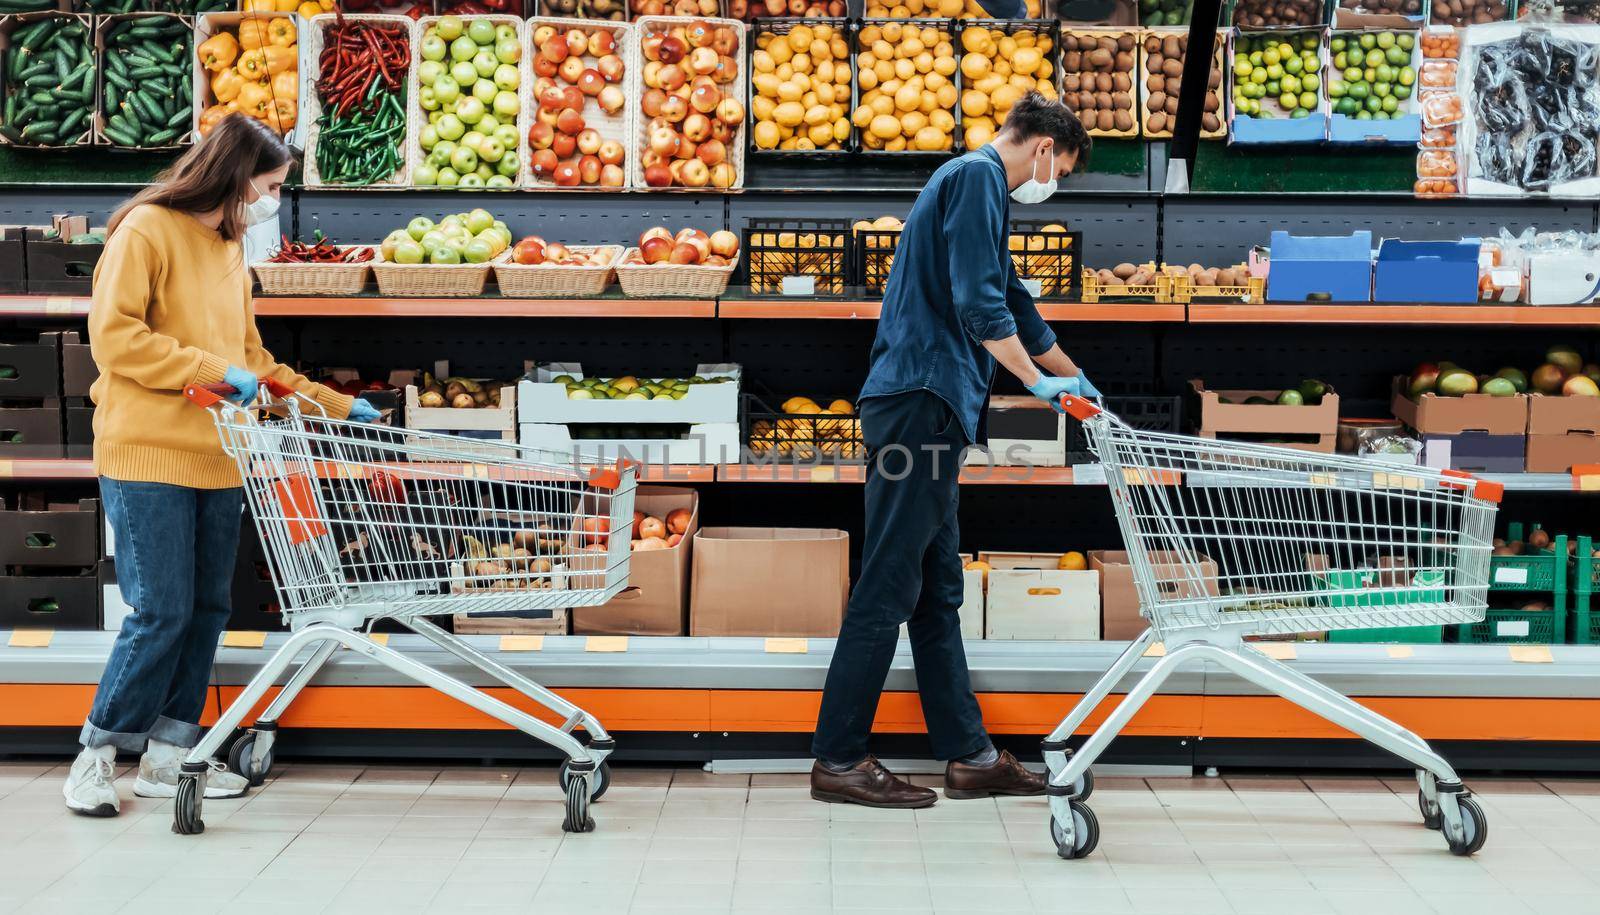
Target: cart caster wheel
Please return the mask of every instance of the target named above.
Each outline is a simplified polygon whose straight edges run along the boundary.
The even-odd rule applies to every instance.
[[[1469,856],[1482,849],[1487,837],[1488,825],[1486,816],[1475,800],[1469,796],[1461,795],[1456,802],[1461,813],[1464,835],[1459,842],[1449,836],[1447,831],[1446,836],[1450,852],[1458,856]]]
[[[177,785],[174,801],[174,819],[172,831],[183,836],[204,833],[205,825],[201,817],[201,799],[204,789],[201,778],[193,775],[180,774]]]
[[[1079,801],[1086,801],[1093,793],[1095,785],[1092,770],[1086,769],[1080,778],[1076,780],[1073,786],[1072,798]]]
[[[582,833],[594,831],[596,823],[589,814],[590,795],[586,778],[576,777],[569,780],[566,787],[565,817],[562,826],[564,832]]]
[[[595,774],[593,781],[594,787],[590,795],[589,801],[598,801],[608,790],[611,776],[608,762],[601,762]],[[564,761],[558,771],[558,777],[561,788],[566,792],[573,777],[570,767],[570,761]]]
[[[232,771],[246,778],[252,788],[261,786],[273,767],[275,756],[269,745],[260,768],[254,768],[252,761],[254,747],[259,735],[253,731],[247,731],[230,747],[228,764]]]
[[[1050,823],[1051,836],[1056,845],[1058,856],[1067,860],[1082,858],[1093,852],[1097,845],[1099,836],[1098,822],[1091,809],[1076,798],[1071,798],[1070,803],[1071,815],[1073,819],[1073,836],[1069,842],[1057,819],[1052,817]]]
[[[1419,787],[1418,796],[1418,802],[1424,827],[1431,830],[1440,830],[1442,825],[1442,818],[1437,803],[1430,803],[1425,793]]]

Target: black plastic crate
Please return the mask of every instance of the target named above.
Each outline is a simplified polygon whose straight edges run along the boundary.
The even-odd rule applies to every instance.
[[[1055,19],[1022,19],[957,19],[954,36],[958,62],[964,55],[965,42],[961,34],[967,30],[981,28],[987,31],[997,31],[1009,36],[1030,32],[1049,41],[1049,51],[1041,53],[1041,69],[1048,66],[1051,72],[1046,79],[1056,91],[1058,98],[1061,93],[1063,69],[1060,65],[1062,21]],[[971,151],[984,145],[972,146],[966,142],[966,131],[971,126],[963,110],[955,146],[957,152]],[[994,125],[994,134],[998,134],[1004,122],[992,104],[984,114]],[[958,109],[963,109],[965,97],[970,88],[963,77],[958,89]]]
[[[98,499],[84,499],[71,504],[53,503],[40,496],[24,495],[17,496],[10,505],[0,504],[0,564],[37,567],[91,567],[101,556],[101,519]]]
[[[743,395],[744,406],[741,419],[744,444],[752,459],[785,462],[827,461],[849,463],[865,463],[866,454],[858,417],[853,413],[785,412],[786,402],[775,409],[769,401],[749,393]],[[846,398],[839,398],[828,403],[849,402]],[[818,411],[829,409],[818,402]]]
[[[939,150],[892,150],[871,148],[864,131],[858,131],[859,149],[863,156],[893,160],[900,159],[909,161],[946,159],[964,150],[963,114],[960,97],[964,87],[964,80],[959,65],[962,55],[957,25],[959,20],[934,18],[888,19],[867,18],[855,21],[852,42],[855,62],[854,84],[859,87],[861,78],[859,61],[863,52],[871,49],[862,45],[862,31],[874,27],[881,29],[889,25],[898,25],[903,28],[932,29],[944,33],[955,49],[956,70],[946,78],[956,91],[955,103],[947,109],[941,108],[951,116],[953,123],[950,135],[950,148]],[[857,105],[866,94],[858,90]]]
[[[746,111],[754,113],[759,94],[753,77],[757,75],[753,62],[762,35],[786,36],[801,24],[810,27],[824,25],[832,27],[844,42],[846,48],[845,61],[833,61],[836,67],[842,65],[848,69],[851,78],[842,86],[835,82],[836,91],[843,90],[847,96],[843,104],[845,120],[852,122],[850,132],[836,150],[818,146],[808,149],[761,148],[756,143],[754,126],[757,119],[752,115],[745,136],[748,155],[767,158],[811,161],[818,157],[840,156],[859,149],[859,131],[851,120],[857,105],[856,48],[853,23],[847,18],[827,18],[783,19],[761,18],[753,23],[746,45],[745,69],[747,88]],[[802,122],[797,132],[806,125]]]
[[[897,229],[858,228],[853,230],[851,239],[853,268],[851,273],[856,285],[860,285],[867,296],[881,298],[884,294],[902,230]]]
[[[21,226],[0,226],[0,294],[20,294],[27,292],[26,275],[25,230]]]
[[[750,220],[743,231],[742,254],[751,296],[775,296],[842,297],[849,286],[852,244],[850,222],[843,219],[799,219],[772,218]]]
[[[1068,230],[1059,224],[1013,221],[1008,244],[1016,274],[1027,285],[1037,284],[1037,299],[1076,301],[1082,293],[1082,269],[1081,256],[1083,249],[1082,233]]]
[[[25,248],[28,291],[34,294],[89,295],[91,291],[93,271],[104,248],[102,243],[72,244],[59,238],[44,238],[44,229],[28,228]]]
[[[64,457],[64,444],[63,408],[60,401],[53,398],[25,403],[0,406],[0,459],[52,459]]]
[[[1105,408],[1129,426],[1140,431],[1176,433],[1181,430],[1182,410],[1182,398],[1178,396],[1139,395],[1105,395]],[[1066,460],[1069,465],[1096,463],[1097,459],[1090,450],[1080,422],[1069,418],[1066,437]]]
[[[62,394],[62,372],[60,362],[60,339],[56,333],[42,333],[35,339],[24,339],[11,342],[0,342],[0,403],[22,399],[33,400],[47,398],[59,398]]]
[[[100,630],[100,583],[95,568],[90,568],[84,572],[76,574],[48,574],[20,573],[13,569],[4,569],[5,574],[0,574],[0,629],[25,628],[46,628],[58,630]]]

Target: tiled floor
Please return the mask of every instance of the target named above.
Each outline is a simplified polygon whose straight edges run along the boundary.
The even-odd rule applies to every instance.
[[[697,770],[618,769],[611,793],[595,807],[599,832],[563,837],[552,769],[291,766],[244,801],[207,801],[203,836],[172,836],[168,804],[128,798],[116,820],[76,818],[61,807],[61,766],[0,763],[0,912],[50,913],[394,913],[427,912],[610,913],[662,911],[759,913],[848,911],[1146,913],[1388,914],[1393,913],[1600,913],[1600,782],[1474,781],[1491,826],[1487,846],[1474,860],[1451,857],[1439,835],[1420,827],[1410,780],[1253,778],[1174,780],[1103,779],[1091,802],[1103,827],[1100,849],[1089,859],[1069,862],[1055,858],[1043,800],[947,801],[917,813],[822,805],[808,799],[802,776],[709,776]]]

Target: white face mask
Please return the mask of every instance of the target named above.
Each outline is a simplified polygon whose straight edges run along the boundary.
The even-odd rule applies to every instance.
[[[1057,191],[1058,181],[1050,171],[1053,167],[1053,155],[1047,155],[1047,172],[1050,176],[1050,181],[1040,181],[1037,176],[1038,170],[1037,159],[1034,164],[1034,172],[1032,176],[1012,191],[1010,197],[1019,204],[1038,204],[1048,199]]]
[[[252,182],[249,182],[251,189],[256,191],[258,195],[257,199],[245,205],[245,212],[244,217],[248,226],[256,226],[276,219],[280,206],[280,199],[262,192]]]

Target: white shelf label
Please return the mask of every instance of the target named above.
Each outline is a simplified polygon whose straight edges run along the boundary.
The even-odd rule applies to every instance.
[[[783,277],[781,281],[781,294],[788,296],[815,296],[816,280],[815,276],[805,275],[789,275]]]
[[[1075,485],[1106,485],[1107,481],[1105,468],[1102,463],[1072,465],[1072,480]]]
[[[1037,279],[1029,278],[1024,278],[1020,280],[1022,286],[1028,291],[1030,295],[1036,298],[1042,296],[1042,281]]]
[[[1527,568],[1511,567],[1504,567],[1495,569],[1494,582],[1498,584],[1526,584],[1528,580],[1528,572]]]
[[[1495,628],[1496,637],[1527,637],[1530,633],[1530,620],[1518,620],[1516,621],[1497,621]]]

